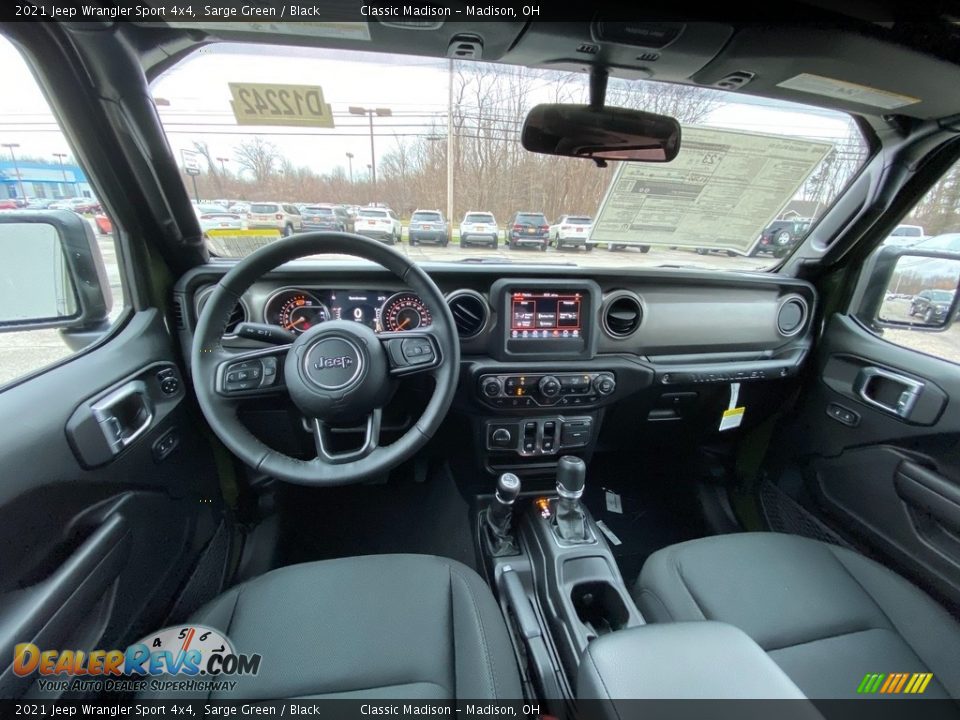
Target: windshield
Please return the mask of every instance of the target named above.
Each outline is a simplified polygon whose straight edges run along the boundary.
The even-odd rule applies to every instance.
[[[412,220],[428,222],[441,222],[442,218],[440,214],[436,212],[415,212],[411,218]]]
[[[345,230],[377,238],[418,261],[496,261],[575,264],[588,267],[687,266],[741,270],[768,270],[793,251],[862,166],[868,149],[853,119],[843,113],[699,87],[610,78],[606,103],[672,115],[683,124],[680,154],[670,163],[611,163],[603,169],[586,160],[532,154],[520,146],[519,132],[529,108],[544,102],[586,103],[589,78],[580,73],[464,61],[264,45],[222,43],[204,47],[157,78],[150,88],[191,197],[251,202],[250,213],[278,213],[277,206],[255,202],[258,197],[275,197],[285,205],[325,203],[347,207],[380,206],[380,210],[360,209],[347,221]],[[446,242],[409,243],[410,222],[427,220],[422,206],[437,208],[428,219],[464,217],[464,223],[494,223],[494,217],[511,218],[490,238],[469,236],[462,247],[460,223],[448,227]],[[253,226],[232,246],[229,237],[218,237],[217,252],[242,256],[258,246],[250,236],[263,232],[262,243],[278,241],[276,229]],[[546,228],[565,217],[567,223],[587,226],[577,243],[556,244]],[[383,228],[358,218],[399,221],[401,230]],[[787,231],[769,232],[774,223]]]
[[[308,206],[303,211],[315,215],[323,215],[332,216],[334,213],[333,209],[325,207],[317,207]]]

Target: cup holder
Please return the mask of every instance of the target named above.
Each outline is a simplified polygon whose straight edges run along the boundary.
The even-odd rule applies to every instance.
[[[571,601],[579,619],[588,630],[588,640],[626,627],[629,621],[629,613],[621,594],[613,585],[604,581],[583,582],[574,586],[571,592]]]

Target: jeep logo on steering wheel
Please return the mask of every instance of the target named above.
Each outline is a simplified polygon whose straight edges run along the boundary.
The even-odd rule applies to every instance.
[[[354,363],[354,359],[348,356],[339,356],[335,357],[324,357],[314,362],[315,369],[319,370],[331,368],[350,368]]]

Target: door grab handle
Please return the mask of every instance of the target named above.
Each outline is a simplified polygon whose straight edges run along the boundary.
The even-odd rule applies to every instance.
[[[90,406],[93,413],[113,454],[117,455],[148,430],[154,418],[154,408],[146,384],[140,380],[134,380],[120,387]]]
[[[865,367],[858,374],[853,385],[854,391],[862,401],[874,407],[902,418],[907,419],[917,402],[924,387],[924,383],[894,372],[875,367]],[[903,391],[899,394],[895,406],[884,403],[871,396],[870,391],[873,382],[879,379],[885,380],[903,387]]]

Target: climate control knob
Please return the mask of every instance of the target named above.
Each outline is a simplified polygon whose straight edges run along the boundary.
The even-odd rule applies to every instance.
[[[494,377],[486,377],[481,384],[481,391],[483,395],[489,398],[494,398],[501,394],[502,386],[500,380]]]
[[[595,391],[602,396],[608,396],[612,394],[616,388],[616,383],[613,377],[609,375],[600,375],[594,379],[593,384]]]
[[[541,378],[538,384],[538,389],[543,396],[547,398],[552,398],[558,396],[561,390],[561,385],[559,381],[556,377],[547,375]]]

